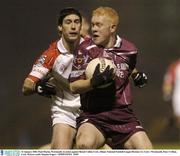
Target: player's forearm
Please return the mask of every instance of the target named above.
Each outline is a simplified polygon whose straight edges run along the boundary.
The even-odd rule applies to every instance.
[[[78,80],[71,83],[70,84],[70,90],[75,94],[79,94],[84,93],[91,90],[92,89],[90,81],[90,79],[86,79],[88,80]]]
[[[34,88],[35,84],[34,81],[30,80],[32,79],[26,78],[23,85],[22,91],[24,95],[29,95],[34,93]]]
[[[138,72],[138,71],[135,67],[132,71],[132,72],[130,76],[130,77],[133,81],[133,75],[137,74]]]
[[[163,87],[163,98],[165,101],[169,101],[171,99],[172,93],[172,86],[168,84],[164,84]]]
[[[135,73],[139,72],[138,71],[135,67],[132,72],[132,74]]]
[[[68,79],[65,78],[58,73],[54,71],[52,75],[53,76],[50,80],[50,82],[54,83],[52,84],[56,83],[55,84],[58,88],[62,88],[69,91],[70,89],[70,85]]]

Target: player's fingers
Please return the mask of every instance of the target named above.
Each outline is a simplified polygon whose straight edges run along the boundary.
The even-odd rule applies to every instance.
[[[110,81],[111,80],[112,80],[114,76],[114,69],[112,67],[109,71],[108,76]]]
[[[106,75],[109,73],[110,66],[108,65],[105,69],[103,73]]]
[[[96,75],[100,73],[100,64],[98,62],[98,64],[95,68],[94,74],[92,75]]]

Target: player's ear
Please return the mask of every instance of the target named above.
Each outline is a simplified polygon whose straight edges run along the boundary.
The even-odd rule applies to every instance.
[[[58,32],[61,33],[62,31],[62,26],[59,25],[58,28]]]
[[[118,25],[113,25],[115,24],[111,25],[110,30],[113,34],[116,30],[117,26]]]

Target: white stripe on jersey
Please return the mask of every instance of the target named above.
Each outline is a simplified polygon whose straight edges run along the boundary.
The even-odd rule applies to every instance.
[[[116,55],[120,55],[118,56],[123,55],[128,55],[137,54],[137,51],[132,51],[124,53],[117,52]]]
[[[41,79],[46,76],[49,71],[49,69],[42,66],[36,65],[34,65],[32,69],[32,70],[29,75],[36,77],[40,79]]]
[[[91,45],[87,47],[86,50],[89,50],[95,47],[98,47],[95,45]]]

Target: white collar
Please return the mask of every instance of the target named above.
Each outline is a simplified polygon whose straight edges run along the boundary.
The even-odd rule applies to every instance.
[[[62,38],[60,38],[60,39],[57,43],[57,47],[60,52],[63,53],[68,53],[67,49],[64,47],[62,40]]]
[[[117,35],[116,43],[115,43],[114,47],[120,47],[122,39]]]
[[[120,35],[115,36],[117,37],[116,40],[116,42],[112,48],[105,48],[105,50],[111,50],[115,47],[120,47],[122,40],[119,36]]]

